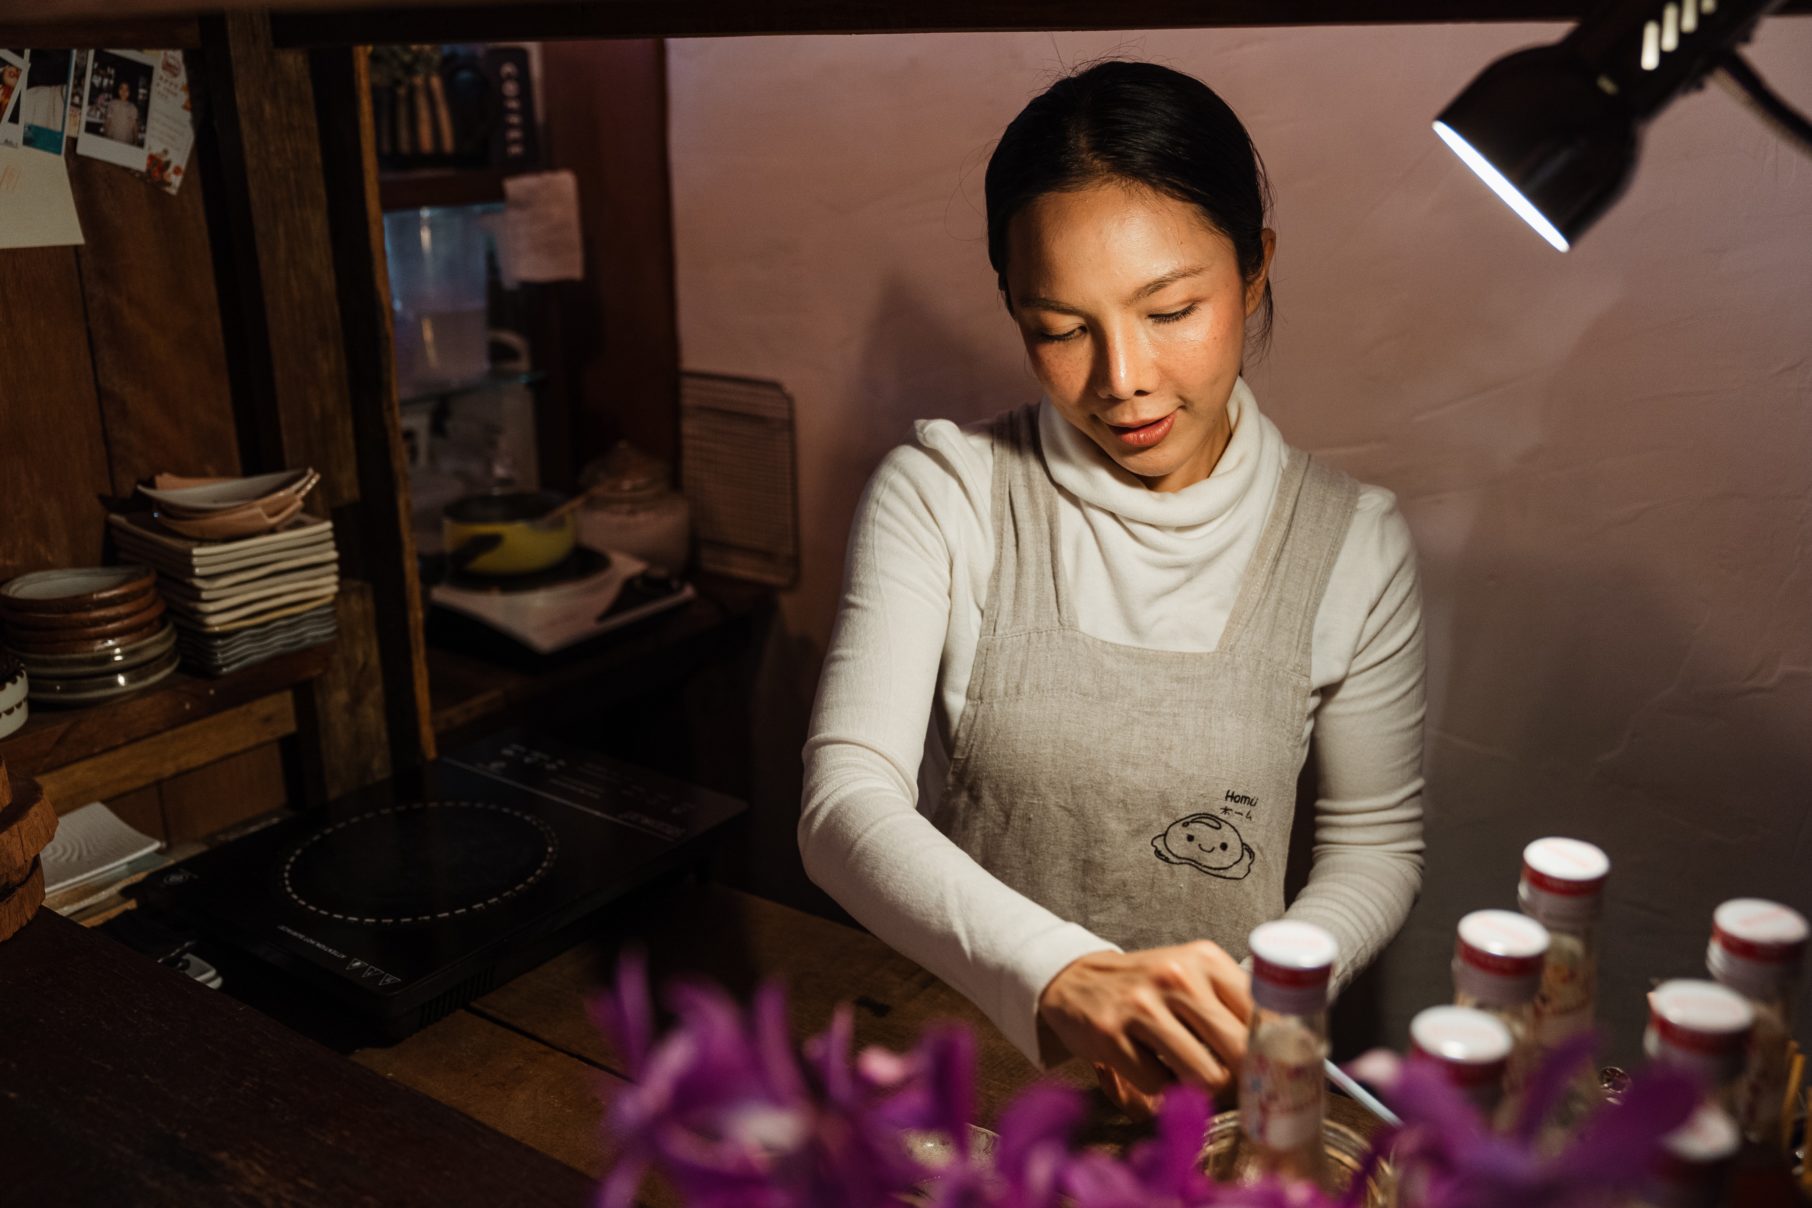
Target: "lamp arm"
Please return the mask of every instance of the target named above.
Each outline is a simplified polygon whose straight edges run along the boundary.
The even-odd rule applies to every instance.
[[[1781,135],[1807,153],[1812,155],[1812,121],[1777,96],[1741,55],[1733,51],[1718,64],[1716,80],[1735,96],[1753,109]]]

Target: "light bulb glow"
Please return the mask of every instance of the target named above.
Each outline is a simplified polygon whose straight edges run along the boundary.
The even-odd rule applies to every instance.
[[[1679,27],[1678,4],[1669,3],[1664,6],[1661,36],[1661,51],[1671,53],[1679,48]]]
[[[1532,228],[1557,250],[1564,253],[1570,248],[1567,239],[1512,183],[1461,136],[1444,122],[1435,121],[1434,130],[1456,155]]]
[[[1657,70],[1660,60],[1660,33],[1658,24],[1652,20],[1645,23],[1641,59],[1641,66],[1646,71]]]

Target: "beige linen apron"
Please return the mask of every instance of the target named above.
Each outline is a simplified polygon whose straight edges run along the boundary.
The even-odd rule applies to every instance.
[[[1291,449],[1264,529],[1217,648],[1209,652],[1172,652],[1132,647],[1089,636],[1078,630],[1069,580],[1059,564],[1058,496],[1039,450],[1037,407],[1025,407],[995,422],[992,491],[996,550],[988,602],[935,824],[998,879],[1058,914],[1129,950],[1209,938],[1242,959],[1250,929],[1283,913],[1284,876],[1298,777],[1306,755],[1312,625],[1352,515],[1358,487],[1352,479]]]

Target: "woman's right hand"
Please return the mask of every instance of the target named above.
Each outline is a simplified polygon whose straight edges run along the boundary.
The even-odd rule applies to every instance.
[[[1205,941],[1124,953],[1098,952],[1074,960],[1049,982],[1039,998],[1039,1019],[1047,1046],[1052,1042],[1070,1055],[1106,1069],[1145,1097],[1156,1096],[1169,1082],[1182,1081],[1217,1095],[1230,1085],[1244,1057],[1247,1031],[1253,1007],[1248,975],[1219,945]],[[1101,1076],[1104,1089],[1111,1086],[1108,1076]],[[1061,1055],[1047,1052],[1047,1064]]]

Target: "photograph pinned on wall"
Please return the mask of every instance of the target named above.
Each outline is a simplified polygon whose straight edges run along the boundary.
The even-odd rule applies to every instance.
[[[28,61],[28,51],[23,49],[12,49],[0,48],[0,123],[9,115],[23,83]]]
[[[79,143],[78,136],[83,124],[82,120],[84,101],[86,95],[85,84],[87,79],[91,52],[86,48],[74,50],[71,71],[71,82],[68,99],[68,114],[66,119],[64,153],[73,154]]]
[[[70,50],[40,49],[32,52],[18,104],[23,146],[55,154],[63,153],[74,55]]]
[[[146,156],[142,167],[150,181],[170,193],[176,193],[184,179],[187,162],[194,139],[191,99],[183,53],[179,50],[168,50],[161,53],[153,87],[147,134]]]
[[[143,172],[148,160],[147,142],[155,79],[162,56],[160,52],[102,49],[92,53],[82,95],[86,98],[82,106],[77,150],[79,154]]]
[[[31,51],[27,49],[0,51],[0,62],[10,66],[17,60],[16,77],[4,104],[0,104],[0,147],[18,147],[22,145],[23,130],[21,112],[22,96],[26,82]],[[0,80],[5,79],[6,72],[0,69]]]

